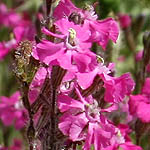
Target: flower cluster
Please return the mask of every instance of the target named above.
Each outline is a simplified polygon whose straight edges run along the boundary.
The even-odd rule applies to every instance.
[[[117,127],[112,121],[107,118],[108,114],[118,109],[118,104],[123,101],[126,95],[130,95],[134,88],[134,82],[129,73],[127,73],[119,77],[110,76],[114,68],[114,63],[110,63],[106,66],[102,57],[95,54],[92,50],[93,43],[100,45],[104,51],[109,40],[116,42],[119,34],[119,28],[117,23],[114,19],[110,18],[103,20],[97,20],[98,18],[92,5],[87,5],[82,9],[78,8],[69,0],[61,0],[53,12],[54,20],[51,20],[52,24],[50,27],[46,26],[41,29],[44,38],[39,41],[34,47],[32,56],[47,66],[46,69],[40,68],[31,85],[31,91],[30,95],[34,100],[33,105],[32,103],[33,108],[40,107],[44,102],[42,109],[40,110],[41,115],[37,124],[38,129],[37,133],[39,137],[44,139],[44,134],[49,122],[45,123],[39,123],[43,117],[45,112],[43,109],[48,109],[45,104],[50,106],[53,111],[51,112],[55,117],[58,112],[59,116],[58,129],[74,144],[80,141],[83,149],[88,150],[92,147],[96,150],[116,150],[121,148],[126,149],[136,149],[141,150],[141,148],[132,144],[131,140],[126,137],[129,132],[127,134],[127,129],[121,129],[124,127]],[[94,97],[95,92],[100,92],[100,97]],[[71,146],[70,142],[64,141],[66,147]],[[44,90],[49,87],[51,94],[49,94]],[[51,107],[58,107],[59,111],[55,113],[55,108]],[[49,120],[55,122],[53,116],[50,115],[52,119]],[[50,84],[45,82],[49,79]],[[54,106],[56,102],[58,106]],[[44,77],[46,81],[43,81]]]
[[[69,0],[57,0],[51,2],[51,8],[46,7],[47,11],[47,18],[39,13],[39,19],[45,17],[45,21],[41,24],[39,34],[35,35],[35,28],[26,14],[21,15],[13,10],[8,10],[4,4],[0,4],[0,27],[7,27],[13,33],[13,37],[8,42],[0,42],[0,61],[11,49],[15,49],[14,56],[14,71],[20,85],[20,92],[16,92],[10,97],[0,96],[0,118],[5,127],[14,124],[17,130],[23,128],[28,115],[28,126],[26,132],[26,136],[28,140],[30,149],[44,149],[59,150],[78,149],[77,146],[84,150],[118,150],[122,149],[127,150],[142,150],[142,148],[133,144],[129,136],[132,131],[128,125],[121,122],[116,123],[110,115],[122,108],[121,112],[126,112],[128,116],[131,114],[137,117],[147,124],[150,120],[149,116],[148,118],[143,117],[149,112],[149,91],[150,79],[147,78],[143,88],[141,94],[137,95],[130,95],[134,89],[135,84],[129,72],[117,77],[115,75],[115,64],[111,62],[106,62],[101,53],[104,54],[109,42],[116,43],[119,35],[119,26],[115,19],[109,18],[102,20],[98,20],[98,15],[96,14],[94,6],[86,4],[82,9],[77,7]],[[129,16],[120,16],[121,27],[126,30],[131,24],[131,20]],[[21,146],[18,141],[10,148],[18,150]],[[93,50],[95,45],[101,47],[99,55]],[[127,97],[129,97],[129,104],[130,114],[129,115],[128,107]],[[144,113],[143,108],[146,110]]]

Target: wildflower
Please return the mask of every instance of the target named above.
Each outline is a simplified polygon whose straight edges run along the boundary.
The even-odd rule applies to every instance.
[[[0,25],[3,25],[4,26],[13,28],[14,27],[20,23],[21,19],[21,15],[17,14],[14,10],[8,10],[5,4],[0,4]]]
[[[54,12],[54,16],[56,19],[60,19],[64,17],[73,22],[76,24],[77,22],[80,24],[88,26],[89,29],[91,33],[91,35],[87,41],[96,42],[104,49],[105,49],[107,44],[109,40],[112,40],[114,43],[117,40],[119,32],[119,28],[116,22],[116,21],[111,18],[110,18],[103,20],[97,20],[98,17],[95,12],[93,6],[89,5],[87,5],[82,9],[80,9],[74,6],[74,4],[69,0],[62,0],[64,1],[60,1],[59,5],[56,8]],[[60,12],[61,12],[61,14],[57,13]],[[68,3],[68,5],[65,4]],[[74,14],[74,18],[73,16]]]
[[[105,92],[105,96],[104,97],[105,101],[110,102],[116,103],[120,102],[124,99],[125,95],[128,95],[133,91],[135,84],[131,77],[129,73],[127,73],[119,77],[112,77],[108,74],[112,72],[111,71],[112,64],[111,64],[107,67],[101,63],[93,70],[93,71],[85,73],[76,73],[78,83],[81,87],[81,88],[85,89],[89,87],[93,82],[93,81],[97,74],[100,77],[104,83]]]
[[[25,14],[22,15],[22,16],[14,11],[15,10],[8,10],[6,6],[4,4],[0,4],[0,25],[1,25],[5,26],[11,29],[12,31],[11,35],[11,39],[10,40],[6,42],[7,41],[0,42],[0,60],[2,60],[12,49],[16,48],[17,44],[23,40],[29,40],[33,41],[34,40],[35,28],[32,24],[32,23],[29,18],[25,16]]]
[[[129,129],[128,125],[123,124],[119,124],[116,129],[117,134],[115,134],[117,135],[113,137],[111,143],[112,146],[110,146],[103,150],[121,150],[119,149],[124,150],[132,150],[130,149],[137,150],[141,150],[143,149],[139,146],[132,144],[132,142],[128,134],[131,132],[131,129]]]
[[[107,18],[109,19],[94,21],[89,21],[89,25],[91,33],[91,37],[89,39],[90,41],[98,43],[103,49],[105,49],[109,40],[111,40],[115,43],[116,43],[119,33],[119,29],[117,24],[116,21],[111,18]]]
[[[46,34],[52,36],[53,36],[62,40],[62,42],[57,43],[53,43],[49,41],[45,40],[42,40],[41,43],[37,44],[36,48],[34,51],[33,56],[43,62],[49,65],[59,65],[63,68],[74,72],[78,71],[81,72],[85,72],[89,67],[89,65],[91,65],[93,61],[96,57],[97,56],[88,49],[91,47],[91,43],[86,41],[90,34],[89,30],[85,27],[84,26],[82,27],[78,25],[74,25],[74,23],[70,22],[65,19],[61,19],[63,20],[58,20],[55,24],[58,29],[58,32],[61,32],[61,34],[55,34],[44,28],[41,30]]]
[[[131,114],[139,118],[142,122],[146,123],[150,122],[150,118],[148,114],[149,114],[150,108],[150,98],[149,96],[150,92],[149,88],[150,90],[149,86],[150,88],[150,78],[146,78],[144,85],[141,91],[141,94],[135,95],[130,95],[129,104],[129,109]]]
[[[13,39],[7,42],[0,42],[0,60],[3,60],[6,55],[10,52],[11,48],[13,48],[16,43],[16,40]]]
[[[4,125],[9,126],[13,124],[13,123],[15,124],[15,128],[18,129],[22,129],[20,128],[24,127],[26,119],[25,110],[24,110],[20,100],[20,94],[21,93],[17,92],[12,95],[12,96],[8,98],[9,97],[1,96],[0,99],[0,118],[4,124]]]
[[[105,100],[108,102],[114,102],[116,103],[120,102],[124,99],[125,95],[128,95],[133,91],[135,84],[129,73],[126,73],[119,77],[114,77],[104,78],[104,86],[106,90],[105,95]]]
[[[80,94],[78,90],[76,88],[77,93],[80,98],[80,100],[75,100],[67,96],[62,94],[58,96],[58,107],[60,111],[64,113],[62,117],[60,119],[59,128],[63,133],[65,135],[69,136],[69,138],[73,141],[78,141],[85,140],[85,143],[83,149],[85,150],[89,150],[92,144],[94,144],[94,148],[97,150],[106,147],[110,145],[110,140],[113,136],[115,133],[115,127],[106,119],[102,113],[103,111],[107,111],[99,108],[97,102],[91,98],[84,99]]]

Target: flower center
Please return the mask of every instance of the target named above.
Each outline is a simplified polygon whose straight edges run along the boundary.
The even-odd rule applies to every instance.
[[[72,28],[71,28],[67,31],[69,31],[69,36],[68,40],[69,44],[73,45],[71,46],[75,46],[75,45],[76,31]]]
[[[19,109],[23,108],[23,104],[21,100],[19,100],[19,101],[15,103],[14,107],[17,109]]]
[[[121,144],[125,143],[125,140],[123,136],[122,135],[120,130],[119,129],[117,133],[118,143]]]
[[[95,102],[92,104],[86,104],[86,106],[85,106],[87,118],[92,122],[94,122],[100,119],[98,119],[100,115],[100,114],[97,101],[93,101]]]

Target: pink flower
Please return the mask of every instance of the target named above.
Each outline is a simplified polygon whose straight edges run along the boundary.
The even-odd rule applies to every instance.
[[[131,131],[128,126],[128,125],[123,124],[119,124],[117,129],[116,132],[117,130],[117,135],[112,138],[111,145],[113,145],[103,149],[104,150],[121,150],[119,149],[128,150],[133,150],[131,149],[136,150],[141,150],[143,149],[139,146],[132,144],[132,142],[128,134],[131,132]]]
[[[24,40],[28,40],[32,41],[34,40],[34,36],[35,30],[33,26],[31,25],[27,26],[23,26],[19,25],[20,26],[15,27],[13,31],[14,35],[14,38],[9,41],[5,42],[0,42],[0,60],[2,60],[12,49],[16,48],[17,44],[21,41]]]
[[[20,24],[21,18],[22,17],[13,10],[8,10],[6,6],[4,4],[0,4],[0,25],[3,25],[7,27],[12,27],[12,28],[16,26],[16,24],[17,26],[19,22]]]
[[[131,24],[131,19],[129,15],[125,14],[119,14],[119,19],[121,28],[125,29],[126,28],[130,26]]]
[[[127,143],[121,144],[119,145],[118,150],[120,149],[127,150],[141,150],[143,149],[139,146],[135,145],[130,142],[125,142]]]
[[[102,148],[102,147],[106,147],[110,145],[110,139],[116,134],[115,131],[115,127],[104,117],[102,113],[103,111],[105,112],[106,110],[103,110],[99,108],[97,102],[91,98],[84,99],[80,94],[78,90],[76,88],[77,93],[80,98],[80,100],[75,100],[67,96],[62,94],[58,96],[58,107],[60,111],[64,113],[62,117],[60,119],[59,128],[63,133],[65,135],[69,136],[69,137],[72,141],[76,141],[85,140],[85,144],[83,148],[85,150],[89,150],[92,144],[94,145],[95,150],[98,150]]]
[[[24,127],[24,126],[26,119],[25,110],[21,107],[23,107],[20,100],[20,94],[21,93],[17,92],[12,95],[12,96],[8,98],[9,97],[1,96],[0,99],[0,118],[4,124],[4,125],[9,126],[13,124],[14,123],[15,123],[15,127],[16,129],[20,129],[20,128]]]
[[[6,55],[10,52],[11,48],[12,48],[16,47],[14,46],[16,43],[16,41],[17,40],[13,39],[7,42],[0,42],[0,60],[3,60]]]
[[[111,69],[112,65],[111,64],[107,67],[102,64],[104,63],[99,63],[101,64],[97,64],[97,68],[96,66],[94,70],[88,72],[82,73],[77,72],[75,75],[76,75],[77,81],[81,88],[84,89],[88,88],[93,82],[93,81],[97,74],[101,78],[104,83],[105,93],[105,101],[113,103],[117,103],[123,101],[123,100],[127,94],[128,95],[133,91],[135,84],[129,73],[127,73],[119,77],[111,77],[109,74],[111,73]]]
[[[129,73],[126,73],[119,77],[113,77],[105,78],[104,76],[104,86],[106,90],[105,93],[105,101],[109,102],[113,102],[117,103],[122,101],[126,95],[128,95],[133,91],[135,84]]]
[[[150,116],[148,115],[150,112],[150,95],[149,97],[150,91],[150,78],[146,78],[144,86],[143,86],[141,94],[135,95],[131,95],[129,101],[129,109],[131,114],[139,118],[142,122],[149,123],[150,121]]]
[[[87,41],[89,38],[91,33],[90,32],[88,26],[83,26],[81,27],[80,25],[76,25],[72,22],[70,22],[65,18],[63,18],[59,20],[54,23],[58,29],[58,32],[62,32],[61,33],[60,35],[56,34],[53,33],[49,31],[44,28],[43,29],[42,31],[46,34],[49,35],[62,39],[66,40],[65,41],[65,44],[68,49],[75,49],[80,52],[87,51],[91,46],[91,42],[89,41],[88,43]]]
[[[95,12],[93,6],[87,5],[83,10],[78,8],[69,0],[61,0],[59,4],[56,8],[54,12],[54,16],[56,19],[60,19],[64,17],[68,18],[69,21],[73,21],[76,24],[83,24],[87,26],[89,26],[89,30],[91,31],[91,35],[88,41],[92,42],[96,42],[100,45],[101,45],[104,50],[109,40],[111,40],[115,43],[118,37],[119,31],[118,23],[117,25],[116,21],[111,18],[109,18],[105,20],[99,21],[96,20],[98,17]],[[58,13],[61,12],[61,14]],[[69,5],[66,5],[67,4]]]
[[[74,23],[70,22],[65,19],[61,19],[63,20],[59,20],[54,24],[57,26],[58,32],[61,32],[61,34],[55,34],[44,28],[42,30],[45,34],[53,36],[57,38],[57,39],[61,39],[62,42],[57,43],[53,43],[49,41],[45,40],[41,40],[43,41],[37,45],[35,50],[34,51],[33,56],[43,62],[47,64],[55,65],[59,65],[63,68],[74,72],[78,71],[81,72],[85,72],[92,64],[94,59],[96,62],[96,55],[89,50],[90,46],[91,48],[91,43],[85,41],[89,38],[90,33],[86,26],[82,27],[78,25],[74,25]]]
[[[2,25],[12,29],[13,31],[14,39],[13,37],[10,41],[4,42],[0,42],[0,60],[2,60],[12,49],[16,48],[17,44],[21,41],[24,40],[28,40],[33,41],[34,39],[35,32],[35,28],[32,24],[32,23],[28,17],[27,18],[25,13],[21,15],[17,13],[13,10],[8,10],[6,6],[4,4],[0,4],[0,25]]]
[[[0,43],[0,60],[1,60],[9,53],[9,49],[7,49],[4,45],[4,43]]]
[[[97,42],[100,46],[102,46],[103,49],[105,49],[109,40],[111,40],[116,43],[119,33],[119,29],[118,25],[115,20],[111,19],[113,18],[107,18],[109,19],[94,21],[88,21],[86,22],[90,24],[89,25],[91,33],[91,38],[90,36],[89,41],[93,42]]]
[[[91,5],[86,5],[84,9],[77,8],[71,1],[72,0],[61,0],[59,3],[59,4],[56,8],[54,12],[54,16],[56,19],[60,19],[65,17],[69,17],[69,20],[71,20],[73,16],[77,18],[76,19],[75,23],[80,23],[78,22],[83,23],[79,21],[80,22],[76,21],[79,20],[83,18],[83,20],[84,22],[84,19],[91,20],[96,20],[98,17],[94,10],[93,6]]]
[[[141,91],[142,94],[147,96],[147,98],[150,98],[150,78],[146,78],[145,81],[144,85]]]
[[[94,79],[96,75],[100,75],[99,76],[102,80],[104,82],[105,94],[105,101],[110,102],[117,103],[122,101],[126,95],[128,95],[133,91],[135,84],[129,73],[127,73],[123,75],[120,77],[113,77],[109,76],[110,70],[112,69],[108,69],[111,67],[108,67],[108,68],[100,63],[93,71],[85,73],[76,73],[77,79],[78,84],[84,89],[88,88],[93,82]]]
[[[104,63],[98,63],[100,64],[96,64],[98,65],[91,71],[83,73],[78,73],[80,72],[76,73],[76,75],[78,84],[80,85],[82,89],[86,89],[87,88],[92,84],[94,79],[96,76],[97,75],[101,76],[100,77],[104,75],[105,76],[106,76],[111,72],[109,67],[107,67],[104,65],[102,64]]]
[[[20,41],[27,40],[33,41],[34,40],[35,30],[34,26],[31,24],[27,26],[22,26],[20,25],[14,28],[13,32],[16,40],[19,44]]]

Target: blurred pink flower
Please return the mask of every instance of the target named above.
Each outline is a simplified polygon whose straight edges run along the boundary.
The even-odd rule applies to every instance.
[[[0,42],[0,60],[3,60],[5,56],[9,53],[11,49],[15,47],[16,43],[16,41],[17,40],[13,39],[7,42]]]
[[[131,95],[129,101],[129,109],[131,114],[137,117],[143,122],[149,123],[150,121],[150,115],[149,117],[150,109],[150,78],[146,78],[145,83],[141,91],[141,94],[135,95]]]
[[[8,10],[5,4],[0,4],[0,25],[6,26],[7,27],[11,27],[12,28],[19,24],[21,20],[21,15],[16,13],[14,10]]]
[[[14,139],[14,141],[12,147],[11,145],[9,149],[12,150],[22,150],[22,141],[18,139]]]
[[[4,59],[4,58],[12,49],[16,48],[18,43],[24,40],[28,40],[33,41],[34,39],[35,29],[31,24],[28,26],[21,26],[21,25],[14,27],[13,34],[14,34],[14,38],[9,41],[0,42],[0,60]]]
[[[13,124],[14,123],[16,129],[22,129],[20,128],[24,127],[26,119],[26,114],[20,99],[20,94],[21,93],[17,92],[15,93],[10,97],[1,96],[0,99],[0,118],[4,124],[5,126],[9,126]]]
[[[8,10],[5,4],[0,4],[0,25],[10,28],[12,31],[14,36],[10,41],[6,41],[0,42],[0,60],[2,60],[12,49],[16,48],[17,44],[21,41],[24,40],[28,40],[33,41],[34,39],[35,32],[35,28],[32,24],[32,23],[30,19],[26,14],[27,13],[23,13],[21,14],[17,13],[13,10]]]
[[[131,17],[129,15],[125,14],[119,14],[119,19],[121,28],[126,29],[124,28],[128,28],[131,24]]]
[[[142,60],[143,52],[145,51],[141,50],[138,52],[137,51],[136,57],[136,61],[141,61]]]
[[[123,56],[119,56],[117,59],[118,61],[123,63],[123,61],[124,63],[126,59],[125,56],[121,55]]]
[[[83,73],[76,73],[77,79],[78,84],[80,85],[82,89],[86,89],[87,88],[92,84],[94,79],[96,76],[97,75],[101,76],[100,77],[104,75],[105,76],[106,76],[111,72],[109,67],[107,67],[104,65],[102,64],[104,63],[99,63],[98,65],[97,63],[97,67],[95,64],[95,68],[91,71]]]
[[[2,147],[4,146],[1,147],[0,145],[0,150],[22,150],[22,141],[18,139],[14,139],[13,144],[12,146],[8,147]]]

